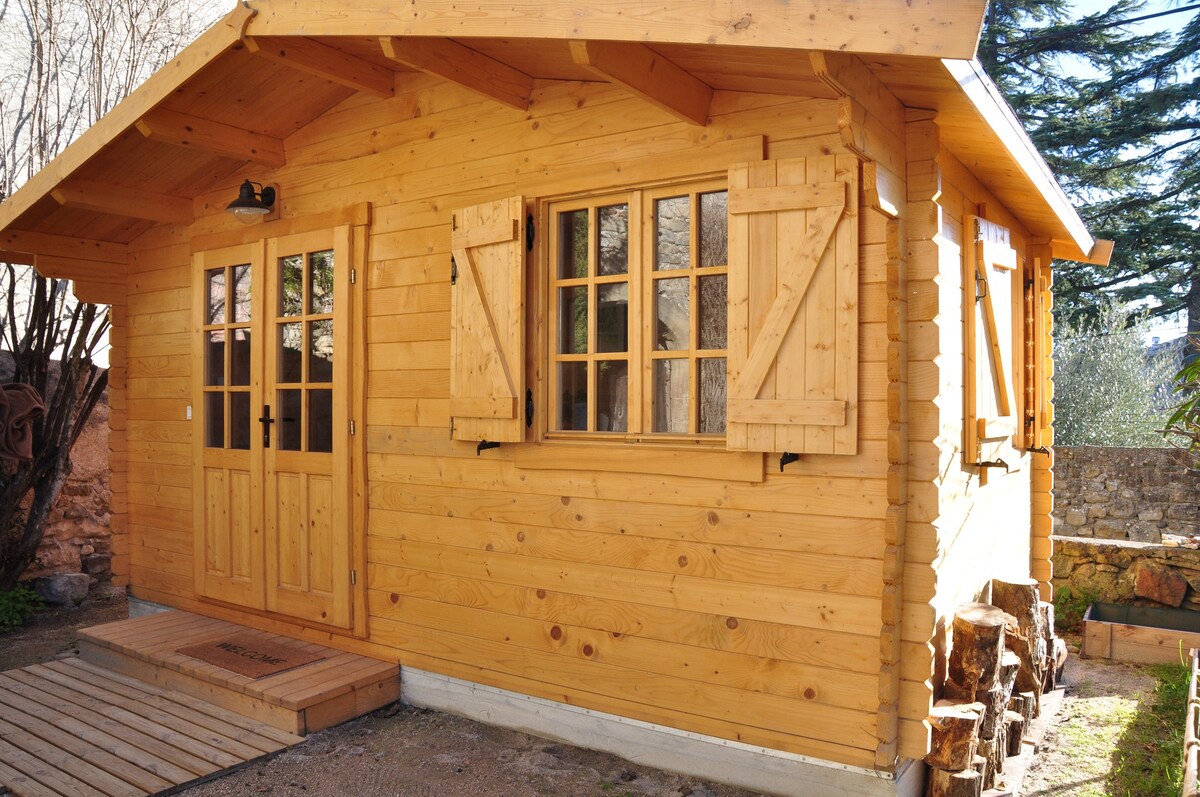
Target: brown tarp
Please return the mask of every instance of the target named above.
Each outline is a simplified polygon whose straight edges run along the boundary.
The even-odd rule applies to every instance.
[[[45,414],[46,409],[38,392],[29,385],[21,383],[10,383],[0,386],[0,459],[27,461],[32,460],[33,421]]]

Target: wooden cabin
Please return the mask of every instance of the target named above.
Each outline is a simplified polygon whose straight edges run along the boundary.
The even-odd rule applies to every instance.
[[[110,400],[115,567],[133,597],[400,663],[404,698],[779,794],[917,794],[930,736],[925,719],[944,678],[948,618],[997,576],[1050,578],[1051,486],[1050,290],[1053,258],[1105,263],[1110,245],[1093,239],[974,56],[986,0],[935,3],[634,0],[592,3],[418,0],[392,5],[355,0],[252,0],[232,11],[0,206],[0,257],[73,281],[79,298],[112,305]],[[226,211],[239,194],[251,224]]]

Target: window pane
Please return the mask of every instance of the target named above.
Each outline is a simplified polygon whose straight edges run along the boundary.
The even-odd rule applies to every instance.
[[[686,278],[661,279],[655,282],[655,335],[654,348],[658,350],[683,350],[689,348],[689,280]]]
[[[703,434],[724,434],[726,425],[726,360],[722,358],[708,358],[699,360],[699,384],[698,431]]]
[[[580,278],[588,276],[588,210],[585,209],[559,214],[559,249],[558,256],[559,264],[558,275],[560,279]]]
[[[309,253],[309,272],[310,312],[315,314],[332,313],[334,304],[333,288],[334,268],[334,259],[332,250]]]
[[[207,287],[208,305],[206,315],[206,324],[220,324],[225,323],[226,315],[226,284],[224,268],[207,271]]]
[[[559,364],[559,430],[587,430],[587,362],[566,362]]]
[[[332,382],[333,332],[333,323],[332,318],[308,323],[309,337],[308,382]]]
[[[251,423],[250,412],[250,396],[248,392],[230,392],[230,433],[231,439],[230,448],[235,449],[248,450],[250,446]]]
[[[628,352],[628,282],[598,285],[597,330],[597,352]]]
[[[247,265],[241,265],[233,268],[233,320],[236,323],[251,321],[251,267]]]
[[[297,451],[301,450],[302,391],[297,389],[277,390],[278,401],[276,426],[278,442],[276,447],[280,450]]]
[[[662,270],[688,268],[690,264],[690,197],[685,196],[657,200],[655,204],[655,234],[656,238],[655,253],[655,269]]]
[[[718,349],[725,349],[727,345],[727,277],[723,275],[699,277],[698,291],[699,295],[699,348],[707,350]]]
[[[559,289],[559,353],[567,354],[576,353],[588,353],[588,289],[585,285]]]
[[[307,390],[309,399],[308,416],[308,452],[332,452],[332,390],[327,389]]]
[[[595,430],[600,431],[627,432],[628,398],[628,363],[624,361],[601,361],[597,363],[596,408],[596,417]]]
[[[654,361],[653,376],[653,432],[684,433],[689,432],[688,415],[689,366],[688,359],[665,359]]]
[[[237,386],[246,386],[250,384],[251,356],[251,333],[249,329],[233,329],[231,333],[230,362],[230,384]]]
[[[279,315],[286,317],[297,316],[301,314],[303,307],[303,267],[301,255],[292,255],[279,259]]]
[[[225,330],[213,330],[206,333],[205,358],[205,385],[212,386],[221,386],[225,384]]]
[[[722,266],[728,263],[728,214],[727,191],[700,194],[700,252],[699,263],[700,267]]]
[[[278,325],[278,373],[277,377],[279,381],[294,383],[302,381],[302,373],[301,369],[303,346],[303,334],[302,325],[298,322]]]
[[[628,273],[628,205],[619,205],[598,208],[599,234],[599,274],[603,276],[615,275]]]
[[[225,444],[224,432],[225,428],[225,394],[221,392],[210,392],[204,394],[205,446],[212,448],[224,448]]]

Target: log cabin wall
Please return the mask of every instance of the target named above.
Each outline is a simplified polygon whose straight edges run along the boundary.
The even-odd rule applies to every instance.
[[[940,476],[916,434],[910,450],[921,453],[930,467],[910,477],[937,485],[931,496],[913,486],[908,533],[900,608],[884,605],[885,548],[904,539],[885,535],[889,448],[889,400],[888,267],[901,268],[888,246],[886,216],[861,203],[858,455],[806,456],[780,473],[777,458],[713,450],[653,455],[584,444],[559,447],[549,466],[522,460],[522,443],[476,454],[475,445],[449,440],[450,212],[457,208],[523,193],[531,199],[653,183],[689,169],[709,175],[736,161],[843,153],[835,100],[717,92],[708,126],[688,126],[607,85],[562,82],[539,86],[529,113],[509,110],[431,78],[406,76],[393,100],[351,97],[286,140],[287,166],[244,176],[279,185],[284,217],[299,218],[369,201],[373,207],[366,275],[366,430],[367,496],[366,575],[369,637],[332,636],[344,648],[397,658],[405,665],[670,726],[862,767],[882,767],[880,723],[891,705],[894,755],[918,759],[926,753],[934,571],[920,563],[928,551],[944,545],[935,596],[940,615],[986,577],[965,561],[981,554],[1028,557],[1028,536],[1015,524],[989,551],[986,518],[1018,500],[1028,469],[979,492],[983,505],[966,516],[951,495],[976,489],[964,475]],[[192,444],[190,335],[192,240],[161,227],[134,243],[126,313],[119,315],[113,350],[126,369],[113,375],[114,430],[129,453],[124,476],[114,475],[114,503],[127,482],[115,521],[129,532],[129,577],[135,596],[330,642],[330,634],[282,619],[199,602],[193,590]],[[228,231],[229,185],[198,200],[192,239]],[[890,620],[901,627],[899,682],[881,679],[881,628]],[[947,371],[943,430],[951,433],[956,375]],[[948,320],[939,364],[958,367]],[[948,241],[963,201],[944,198]],[[963,174],[954,176],[963,194],[979,195]],[[949,526],[930,527],[938,510],[949,513]],[[545,267],[536,247],[530,277]]]

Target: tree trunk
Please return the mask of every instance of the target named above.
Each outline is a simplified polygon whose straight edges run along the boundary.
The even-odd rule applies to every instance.
[[[994,685],[998,671],[1005,635],[1004,614],[993,605],[979,603],[969,603],[958,606],[952,624],[952,646],[948,666],[947,697],[972,702]]]
[[[965,703],[943,700],[936,704],[928,718],[931,729],[931,751],[924,759],[931,767],[945,770],[958,771],[969,769],[976,754],[979,729],[984,709],[983,705],[976,703]]]
[[[949,771],[934,768],[930,770],[930,797],[980,797],[983,787],[983,779],[979,773],[973,770],[959,771]]]
[[[1018,672],[1016,687],[1019,692],[1031,691],[1037,695],[1041,694],[1044,680],[1047,654],[1037,581],[1032,578],[1012,581],[992,580],[992,603],[1015,620],[1006,631],[1005,644],[1021,659],[1021,666]],[[1040,713],[1040,701],[1035,708],[1035,716]]]

